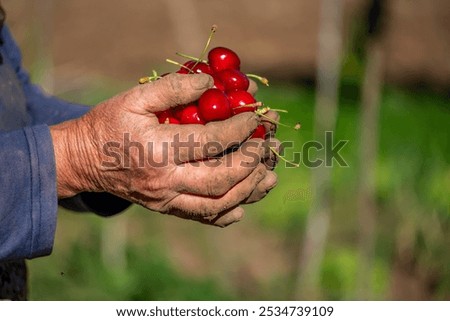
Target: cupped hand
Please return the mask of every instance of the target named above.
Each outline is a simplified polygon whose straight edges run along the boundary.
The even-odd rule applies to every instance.
[[[209,123],[205,125],[182,125],[160,124],[155,113],[197,100],[204,91],[214,85],[210,76],[202,74],[192,75],[170,74],[160,80],[133,88],[98,105],[80,119],[70,121],[50,127],[55,150],[58,196],[63,199],[85,191],[108,192],[155,211],[220,226],[225,226],[241,219],[245,212],[239,204],[259,201],[277,182],[276,175],[260,161],[272,157],[263,140],[248,139],[260,121],[255,113],[242,113],[224,121]],[[221,153],[234,146],[240,147],[231,153]]]

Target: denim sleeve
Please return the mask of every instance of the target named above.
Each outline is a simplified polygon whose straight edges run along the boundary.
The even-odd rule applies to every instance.
[[[47,255],[51,253],[53,246],[57,217],[57,208],[58,204],[56,186],[56,175],[54,153],[51,135],[47,125],[36,125],[14,131],[0,133],[0,261],[24,258],[32,258]],[[62,200],[67,208],[78,211],[90,211],[102,216],[108,216],[116,214],[128,208],[131,203],[118,197],[105,193],[82,193],[73,198]]]
[[[20,130],[0,134],[0,157],[1,161],[0,178],[0,260],[23,258],[31,258],[50,254],[52,249],[56,223],[57,203],[55,167],[50,133],[48,127],[44,125],[28,127]]]
[[[7,27],[4,27],[2,32],[4,52],[11,63],[23,87],[25,94],[30,122],[29,126],[18,130],[0,133],[0,261],[19,258],[31,258],[50,254],[52,250],[55,230],[58,201],[56,187],[56,176],[55,163],[52,140],[48,126],[82,116],[90,109],[86,106],[72,104],[44,94],[39,87],[32,84],[26,71],[22,68],[20,51],[11,36]],[[117,214],[127,208],[131,203],[127,201],[106,193],[82,193],[72,198],[59,201],[63,206],[76,211],[89,211],[106,216]]]

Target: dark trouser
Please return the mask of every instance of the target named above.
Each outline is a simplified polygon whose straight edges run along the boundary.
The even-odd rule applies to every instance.
[[[25,260],[18,260],[14,261],[0,262],[0,300],[27,300],[28,289],[27,286],[27,269],[26,265]]]

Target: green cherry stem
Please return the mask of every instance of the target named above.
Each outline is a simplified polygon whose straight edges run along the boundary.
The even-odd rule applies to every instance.
[[[252,74],[247,74],[246,73],[247,77],[253,78],[259,81],[263,84],[267,86],[269,86],[269,80],[267,78],[259,76],[260,75]]]
[[[279,158],[281,159],[287,163],[292,165],[298,168],[299,166],[300,168],[300,164],[295,163],[288,160],[279,154],[273,147],[269,146],[270,150]]]
[[[292,127],[279,122],[274,120],[267,116],[262,112],[260,110],[256,110],[255,113],[260,116],[266,119],[270,122],[275,124],[278,125],[290,128],[292,128]]]
[[[198,58],[193,56],[178,52],[176,52],[176,56],[177,55],[181,57],[185,58],[199,62],[207,63],[207,61],[205,60],[201,60]]]
[[[257,108],[262,107],[263,103],[261,102],[256,102],[254,103],[248,104],[235,107],[232,109],[247,108]]]
[[[176,65],[182,68],[187,70],[192,73],[194,73],[194,70],[189,68],[178,62],[170,59],[166,59],[166,62]]]
[[[260,109],[261,112],[265,114],[266,113],[270,110],[283,113],[288,113],[288,111],[283,109],[275,109],[268,106],[263,107],[265,108]]]
[[[256,114],[266,119],[270,122],[275,124],[296,130],[298,130],[301,128],[301,124],[300,123],[296,123],[295,126],[290,126],[282,123],[278,121],[276,121],[265,115],[269,110],[267,107],[265,107],[261,109],[255,111]],[[274,110],[275,109],[270,109],[270,110]]]
[[[149,76],[145,76],[147,77],[143,77],[139,79],[139,84],[144,84],[150,82],[151,82],[151,77]]]
[[[155,70],[152,70],[152,76],[148,76],[140,78],[139,80],[139,84],[144,84],[150,82],[151,82],[160,78]]]
[[[212,25],[208,39],[202,52],[200,56],[197,61],[192,68],[193,69],[195,70],[195,68],[199,62],[203,60],[203,58],[205,55],[207,51],[211,41],[218,27],[214,24],[215,25]]]

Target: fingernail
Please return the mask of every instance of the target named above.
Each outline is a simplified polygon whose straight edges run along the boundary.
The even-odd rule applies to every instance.
[[[272,124],[270,128],[269,134],[270,132],[271,137],[274,137],[276,133],[277,129],[277,125],[276,124]]]
[[[266,190],[268,191],[272,190],[276,185],[277,187],[278,182],[277,177],[276,175],[272,173],[271,176],[272,174],[271,180],[269,180],[270,183]]]
[[[261,144],[261,148],[262,148],[264,153],[263,154],[263,158],[266,159],[271,157],[272,151],[271,151],[269,142],[266,140]]]
[[[273,167],[275,168],[279,162],[279,157],[275,155],[271,158],[271,160],[273,163]]]
[[[271,171],[273,171],[275,169],[276,163],[277,162],[276,159],[270,158],[265,158],[263,162],[267,169]]]
[[[280,120],[280,115],[277,113],[274,120],[277,122],[281,121]]]
[[[272,190],[272,189],[276,187],[277,183],[276,183],[272,185],[267,188],[266,191],[267,193]]]
[[[242,220],[244,216],[245,213],[243,209],[242,210],[237,212],[235,216],[235,222],[238,222]]]
[[[266,194],[268,194],[272,189],[276,187],[277,184],[276,183],[266,188]]]
[[[212,77],[206,74],[195,74],[190,77],[190,82],[192,87],[197,90],[205,89],[210,88],[213,86],[213,81]]]

